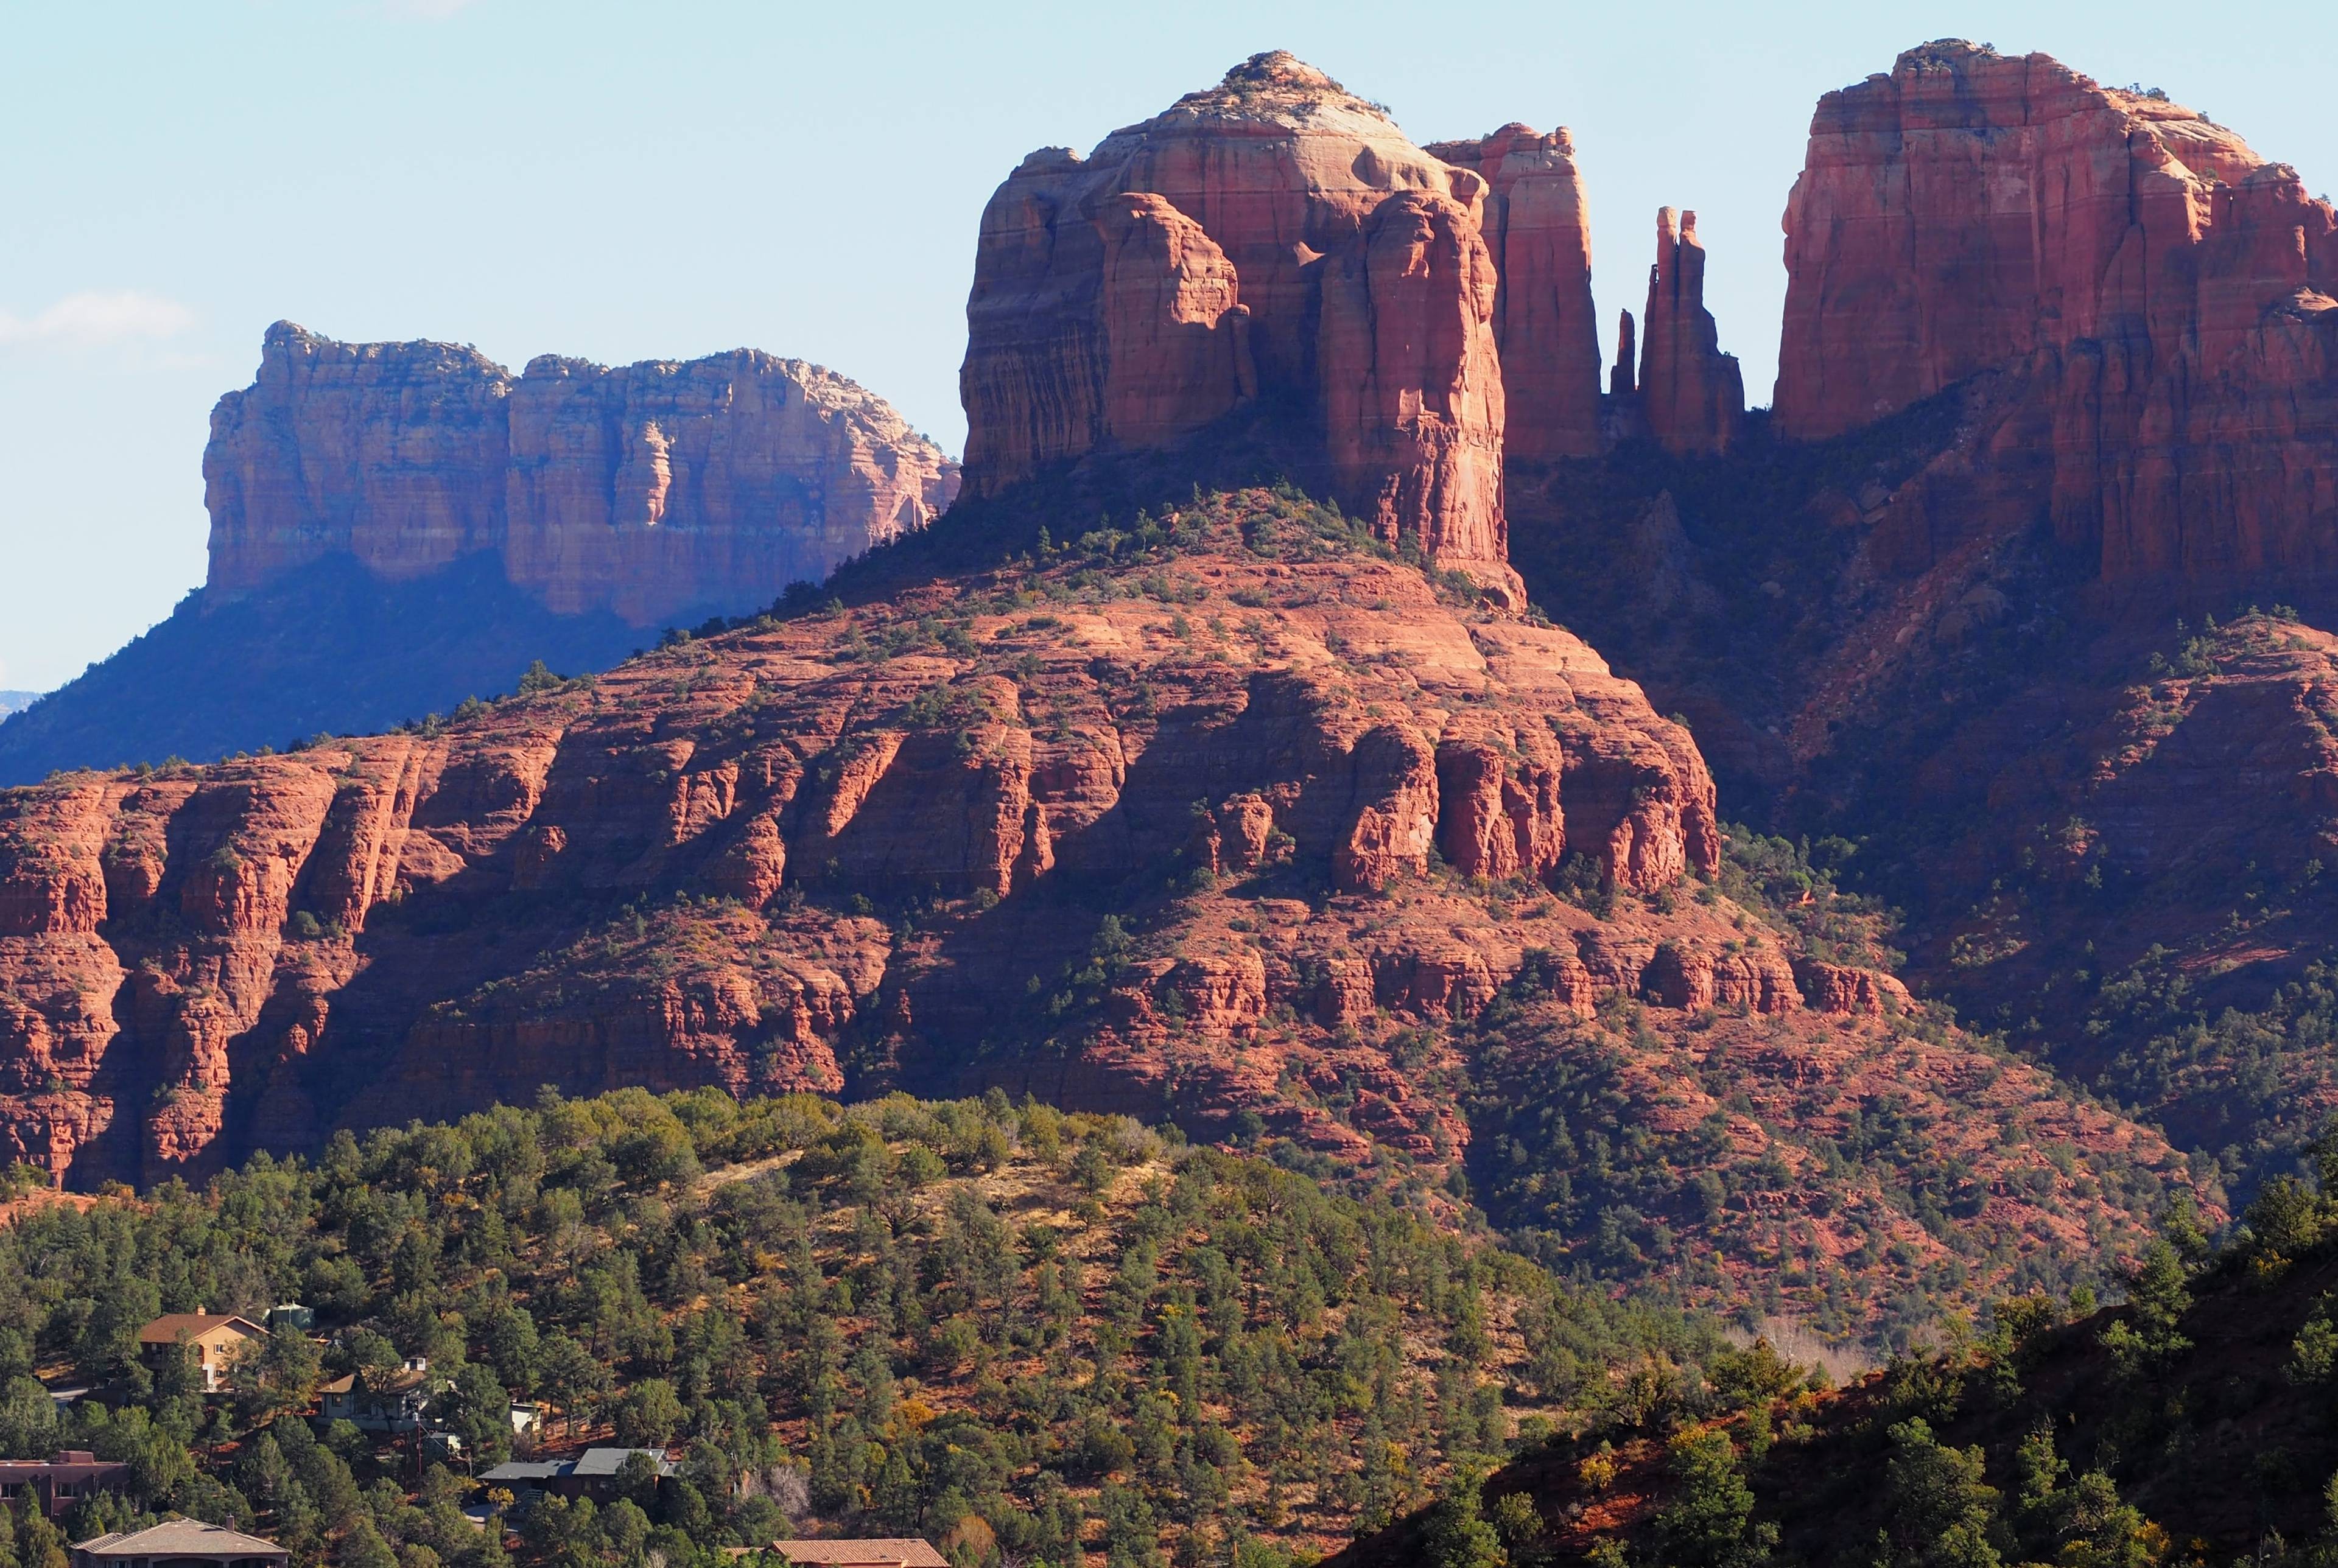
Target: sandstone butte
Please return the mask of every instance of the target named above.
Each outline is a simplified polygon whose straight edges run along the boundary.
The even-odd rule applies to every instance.
[[[2105,580],[2214,580],[2338,568],[2338,220],[2288,165],[2262,160],[2235,133],[2160,95],[2107,88],[2039,54],[2016,58],[1953,39],[1907,51],[1891,71],[1823,98],[1783,220],[1788,285],[1774,416],[1783,434],[1809,440],[1844,433],[1985,372],[2009,378],[1989,427],[1971,435],[1933,490],[1928,554],[1993,525],[2047,520],[2065,543],[2094,554]]]
[[[221,594],[248,591],[330,553],[350,553],[379,577],[411,580],[481,552],[499,556],[507,578],[560,614],[607,609],[637,626],[761,608],[795,580],[820,581],[841,561],[928,523],[956,496],[957,466],[876,396],[820,367],[745,349],[684,363],[649,361],[613,369],[549,355],[534,359],[516,378],[471,348],[434,343],[343,344],[280,321],[267,331],[255,384],[219,400],[202,464],[211,530],[209,588]]]
[[[1606,1064],[1650,1126],[1681,1134],[1720,1116],[1724,1156],[1776,1146],[1797,1170],[1814,1158],[1764,1130],[1892,1097],[1966,1148],[2007,1264],[2038,1247],[2083,1248],[2087,1224],[2127,1224],[2086,1188],[2016,1171],[2048,1142],[2172,1171],[2166,1144],[1948,1032],[1911,1034],[1911,1004],[1887,973],[1812,957],[1788,929],[1721,895],[1714,786],[1690,737],[1566,631],[1488,611],[1347,535],[1321,511],[1252,491],[1164,519],[1164,544],[1109,534],[1023,567],[951,577],[881,599],[664,648],[570,689],[506,700],[437,734],[394,734],[164,773],[82,773],[0,795],[0,1157],[30,1160],[74,1183],[199,1174],[256,1149],[313,1150],[331,1127],[458,1114],[495,1101],[628,1084],[865,1093],[1005,1089],[1223,1132],[1240,1116],[1339,1155],[1385,1150],[1437,1166],[1469,1138],[1451,1083],[1469,1067],[1469,1022],[1529,970],[1537,978],[1509,1019],[1547,1054],[1603,1008],[1646,1009],[1639,1044]],[[1929,1264],[1944,1245],[1876,1193],[1854,1205]],[[1738,1075],[1763,1115],[1727,1110],[1695,1062]],[[1850,1209],[1807,1217],[1839,1251],[1857,1246]],[[2036,1124],[2034,1145],[2000,1146],[1999,1127]],[[1614,909],[1554,891],[1606,885]]]
[[[1257,400],[1306,411],[1324,487],[1390,540],[1413,541],[1440,566],[1467,573],[1514,604],[1524,598],[1508,562],[1502,459],[1589,456],[1599,451],[1598,359],[1583,191],[1567,135],[1511,124],[1478,141],[1417,147],[1376,107],[1287,54],[1258,55],[1153,119],[1112,133],[1086,159],[1060,147],[1034,152],[998,189],[984,211],[968,305],[969,342],[961,377],[969,492],[988,495],[1049,465],[1099,450],[1172,446]]]

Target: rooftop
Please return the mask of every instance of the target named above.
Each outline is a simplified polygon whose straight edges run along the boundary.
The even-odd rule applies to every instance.
[[[199,1338],[226,1327],[238,1326],[251,1336],[264,1335],[267,1331],[261,1326],[237,1314],[179,1313],[163,1315],[146,1324],[140,1331],[140,1343],[165,1345],[176,1343],[182,1336]]]
[[[614,1476],[627,1459],[635,1455],[645,1456],[661,1475],[671,1474],[672,1466],[661,1451],[648,1448],[594,1447],[588,1449],[575,1462],[571,1474],[581,1476]]]
[[[771,1549],[791,1563],[803,1564],[848,1565],[902,1564],[909,1568],[948,1568],[948,1560],[928,1542],[919,1538],[889,1538],[881,1539],[818,1540],[781,1540],[772,1542]]]
[[[75,1544],[74,1550],[101,1556],[242,1556],[285,1553],[286,1549],[271,1542],[195,1520],[175,1518],[137,1532],[107,1534]]]
[[[45,1460],[25,1459],[0,1459],[0,1472],[19,1472],[71,1467],[81,1467],[101,1470],[127,1470],[130,1466],[122,1463],[99,1461],[93,1452],[86,1450],[60,1450]]]
[[[493,1467],[478,1478],[486,1482],[539,1481],[563,1477],[614,1478],[630,1457],[638,1454],[651,1462],[659,1476],[673,1475],[674,1467],[658,1449],[613,1447],[591,1447],[575,1460],[513,1462]]]
[[[479,1479],[487,1483],[548,1480],[560,1476],[570,1462],[561,1461],[512,1461],[496,1465],[480,1475]]]

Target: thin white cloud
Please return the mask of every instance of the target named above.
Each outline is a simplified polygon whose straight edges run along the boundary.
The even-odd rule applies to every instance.
[[[0,310],[0,345],[44,343],[86,346],[177,336],[193,325],[194,314],[184,306],[165,298],[136,290],[85,291],[70,294],[28,318]]]

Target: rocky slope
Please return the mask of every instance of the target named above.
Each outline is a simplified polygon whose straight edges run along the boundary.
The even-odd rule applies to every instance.
[[[33,705],[43,693],[20,691],[0,691],[0,720]]]
[[[1624,455],[1593,472],[1513,484],[1521,571],[1536,601],[1566,615],[1666,708],[1687,715],[1733,808],[1810,843],[1839,877],[1901,910],[1910,983],[2221,1162],[2224,1177],[2244,1191],[2332,1113],[2324,867],[2333,865],[2330,597],[2301,580],[2302,606],[2263,603],[2257,615],[2215,593],[2215,613],[2101,603],[2087,560],[2058,549],[2045,529],[1957,549],[1913,576],[1891,570],[1923,484],[1956,458],[1992,400],[1985,382],[1833,442],[1786,446],[1757,431],[1724,464]]]
[[[2332,570],[2338,557],[2338,219],[2289,166],[2260,158],[2234,132],[2156,94],[2107,89],[2044,56],[2009,57],[1958,40],[1905,52],[1889,73],[1825,97],[1813,118],[1808,157],[1784,213],[1789,284],[1775,408],[1782,431],[1801,439],[1847,432],[1984,371],[2006,372],[2020,383],[1960,482],[1966,503],[1948,526],[1964,538],[2043,517],[2111,582],[2173,574],[2192,581]]]
[[[516,377],[471,348],[430,343],[344,345],[283,321],[268,329],[254,386],[220,400],[202,466],[211,521],[210,590],[223,596],[247,592],[330,554],[349,553],[378,577],[410,580],[476,554],[497,555],[509,580],[556,614],[607,610],[635,627],[761,607],[794,580],[819,581],[843,559],[928,523],[955,495],[956,466],[880,399],[824,368],[747,349],[682,364],[653,360],[614,369],[545,355]]]
[[[1822,103],[1787,220],[1791,289],[1775,417],[1753,416],[1719,462],[1626,442],[1599,461],[1510,474],[1514,558],[1532,594],[1692,722],[1734,809],[1822,845],[1840,874],[1905,911],[1911,981],[2213,1156],[2243,1191],[2329,1113],[2323,896],[2313,865],[2326,858],[2322,631],[2338,622],[2338,587],[2319,559],[2332,534],[2338,382],[2321,352],[2330,213],[2228,132],[2155,95],[2106,90],[2051,62],[1943,42]]]
[[[1572,635],[1459,600],[1311,504],[1256,491],[1001,565],[665,650],[573,689],[497,704],[449,727],[152,776],[82,774],[0,798],[0,1034],[13,1151],[77,1182],[205,1170],[250,1148],[312,1148],[324,1129],[623,1083],[843,1092],[999,1085],[1073,1106],[1172,1115],[1212,1135],[1267,1135],[1390,1184],[1434,1183],[1509,1097],[1495,1081],[1546,1059],[1491,1004],[1531,1011],[1601,1074],[1611,1047],[1638,1054],[1618,1082],[1668,1152],[1616,1161],[1615,1198],[1577,1213],[1542,1182],[1480,1171],[1559,1256],[1593,1268],[1603,1227],[1689,1294],[1756,1299],[1779,1262],[1710,1271],[1702,1242],[1749,1223],[1862,1270],[1821,1269],[1849,1332],[1895,1289],[1946,1298],[2025,1270],[2068,1271],[2086,1234],[2114,1241],[2181,1170],[2163,1144],[1911,1012],[1873,963],[1725,892],[1712,783],[1692,741]],[[1603,1139],[1615,1112],[1545,1076],[1541,1109]],[[2017,1106],[2070,1161],[1995,1138]],[[1667,1049],[1703,1066],[1696,1093],[1659,1064]],[[1903,1132],[1861,1144],[1879,1116]]]

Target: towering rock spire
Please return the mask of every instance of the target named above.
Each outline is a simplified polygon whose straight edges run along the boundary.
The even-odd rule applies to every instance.
[[[1635,318],[1627,308],[1619,310],[1616,356],[1610,373],[1609,387],[1610,395],[1620,397],[1635,395],[1637,390],[1636,366],[1637,355]]]
[[[1426,150],[1449,163],[1480,173],[1488,184],[1482,230],[1499,279],[1493,324],[1502,359],[1507,410],[1505,446],[1508,456],[1534,461],[1596,455],[1600,450],[1599,350],[1592,293],[1586,202],[1569,132],[1561,127],[1545,135],[1515,122],[1478,140],[1433,143]]]
[[[990,494],[1051,464],[1096,451],[1170,446],[1257,395],[1315,420],[1294,470],[1321,474],[1329,492],[1443,567],[1468,572],[1503,599],[1524,598],[1506,560],[1501,481],[1504,399],[1496,326],[1498,272],[1480,231],[1488,180],[1415,147],[1381,111],[1285,53],[1257,55],[1150,120],[1111,134],[1087,160],[1058,148],[1033,153],[996,191],[981,221],[961,389],[968,417],[967,482],[973,494]],[[1507,181],[1526,287],[1517,309],[1536,339],[1577,272],[1588,311],[1578,197],[1563,142],[1520,130],[1490,156]],[[1579,365],[1596,416],[1596,349]],[[1570,425],[1557,449],[1589,450]]]
[[[1640,390],[1648,429],[1667,450],[1683,455],[1716,455],[1726,450],[1737,435],[1745,410],[1742,377],[1736,358],[1719,350],[1716,324],[1703,301],[1705,255],[1695,233],[1695,213],[1661,208],[1656,220],[1657,255],[1651,271],[1641,362]]]

